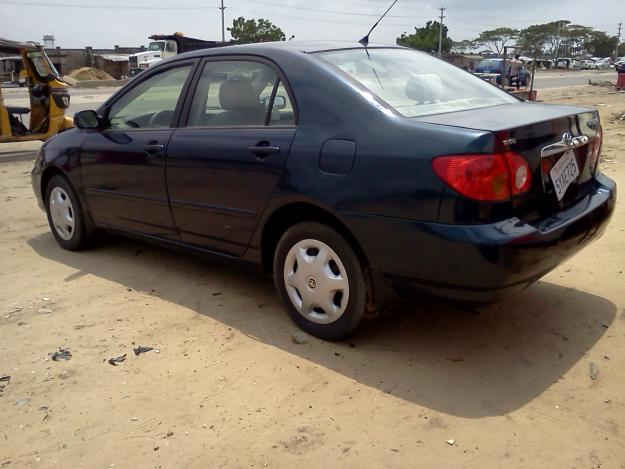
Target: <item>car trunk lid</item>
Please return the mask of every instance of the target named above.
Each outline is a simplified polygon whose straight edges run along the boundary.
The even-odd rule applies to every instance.
[[[497,210],[498,215],[517,216],[528,221],[548,216],[573,204],[588,193],[591,189],[591,182],[596,166],[597,155],[593,153],[600,137],[599,115],[596,111],[577,107],[519,102],[520,103],[427,116],[422,116],[414,119],[422,122],[489,131],[493,133],[493,151],[502,150],[512,151],[524,157],[530,166],[533,184],[529,192],[513,198],[510,209],[505,211]],[[551,170],[561,158],[569,158],[561,162],[571,161],[571,155],[575,160],[579,174],[570,180],[570,184],[560,198],[552,179]]]

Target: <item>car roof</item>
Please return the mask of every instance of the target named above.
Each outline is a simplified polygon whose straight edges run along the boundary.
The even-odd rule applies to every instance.
[[[235,54],[256,54],[269,52],[278,50],[296,53],[311,53],[334,50],[357,49],[364,49],[364,46],[356,41],[281,41],[233,45],[228,45],[207,49],[202,49],[178,55],[177,57],[198,57],[214,55]],[[386,48],[407,49],[395,44],[387,44],[369,43],[368,49],[379,48]]]

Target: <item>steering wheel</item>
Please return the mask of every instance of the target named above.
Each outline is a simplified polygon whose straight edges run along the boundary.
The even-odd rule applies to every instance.
[[[169,127],[171,123],[171,118],[173,117],[174,111],[170,110],[162,110],[154,113],[150,118],[149,123],[149,127],[153,127],[157,126],[162,127]],[[164,117],[168,118],[166,125],[159,125],[159,119],[163,119]]]

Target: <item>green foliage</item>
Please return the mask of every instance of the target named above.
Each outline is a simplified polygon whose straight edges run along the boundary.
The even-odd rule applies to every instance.
[[[606,57],[611,56],[614,52],[616,48],[618,40],[616,36],[610,36],[603,32],[594,30],[588,43],[588,47],[589,51],[595,56],[602,57]]]
[[[520,32],[518,43],[517,43],[524,52],[531,56],[539,56],[543,54],[545,44],[550,39],[551,29],[547,24],[531,25]]]
[[[473,51],[478,45],[474,41],[470,40],[463,40],[457,42],[453,40],[451,51],[458,53],[465,53]]]
[[[404,33],[396,40],[396,44],[431,53],[436,53],[438,50],[440,23],[435,21],[428,21],[425,27],[419,28],[415,27],[415,33],[408,35]],[[451,49],[453,41],[448,35],[448,30],[447,26],[443,25],[442,32],[442,53],[448,53]]]
[[[233,20],[232,27],[227,28],[235,42],[240,43],[268,42],[271,41],[284,41],[286,37],[283,31],[278,27],[274,25],[269,21],[261,18],[257,20],[253,19],[246,20],[243,16]]]
[[[483,31],[474,42],[477,44],[487,47],[495,52],[499,55],[503,55],[504,47],[519,37],[519,32],[518,30],[506,27],[501,27],[491,30]]]

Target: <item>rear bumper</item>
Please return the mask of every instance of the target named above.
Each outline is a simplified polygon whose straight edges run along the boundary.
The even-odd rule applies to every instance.
[[[412,222],[404,220],[376,220],[365,241],[365,247],[371,256],[370,260],[376,269],[382,272],[386,280],[394,284],[414,287],[432,294],[458,300],[477,301],[493,301],[509,292],[525,288],[556,267],[565,260],[602,235],[613,212],[616,199],[616,186],[613,180],[599,174],[595,179],[593,191],[568,209],[538,223],[530,225],[515,218],[489,225],[452,225]],[[358,227],[362,220],[355,222]]]

